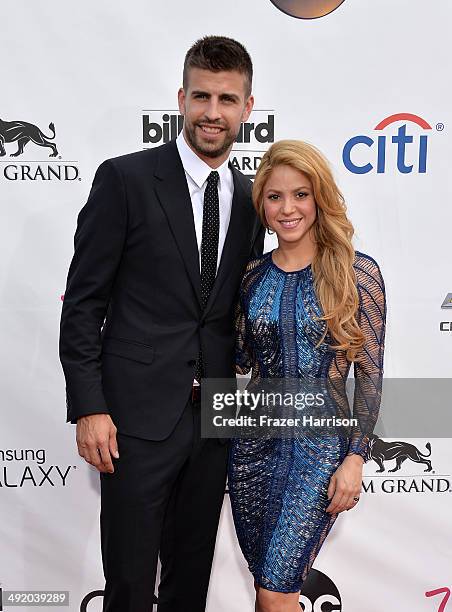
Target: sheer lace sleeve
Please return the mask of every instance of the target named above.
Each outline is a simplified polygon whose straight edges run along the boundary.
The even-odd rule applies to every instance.
[[[369,437],[375,427],[380,407],[383,376],[383,363],[386,319],[386,302],[384,282],[378,264],[371,258],[360,254],[355,265],[360,303],[358,315],[358,323],[365,336],[365,342],[359,354],[360,360],[354,363],[355,387],[354,391],[353,416],[358,419],[358,426],[353,428],[349,446],[348,454],[359,454],[366,462]]]
[[[246,268],[240,287],[239,296],[235,312],[236,353],[236,372],[239,374],[248,374],[253,367],[254,363],[254,354],[249,326],[249,322],[247,319],[247,306],[251,297],[251,293],[255,278],[255,274],[258,270],[261,263],[266,260],[266,255],[249,261]]]
[[[236,372],[239,374],[247,374],[250,370],[252,366],[251,348],[249,343],[249,339],[247,331],[246,319],[246,315],[244,307],[242,290],[240,290],[239,298],[237,303],[235,315],[236,348]]]

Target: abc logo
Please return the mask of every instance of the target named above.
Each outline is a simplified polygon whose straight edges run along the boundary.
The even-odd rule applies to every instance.
[[[89,607],[88,604],[93,600],[99,597],[103,597],[104,595],[104,590],[96,590],[87,594],[83,599],[80,605],[80,612],[88,612]],[[157,599],[154,595],[154,599],[153,604],[158,604]],[[0,609],[1,611],[1,606]]]
[[[334,583],[328,576],[317,570],[311,569],[302,587],[300,598],[300,607],[305,612],[342,612],[342,604],[340,594],[338,589]]]
[[[88,612],[88,606],[89,602],[98,597],[103,597],[105,591],[101,590],[97,590],[89,593],[84,597],[81,603],[80,608],[80,612]]]
[[[345,0],[270,0],[274,5],[283,12],[293,17],[304,19],[312,19],[322,17],[330,13],[340,6]]]

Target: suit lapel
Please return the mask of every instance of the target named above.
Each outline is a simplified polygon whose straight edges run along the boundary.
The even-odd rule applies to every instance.
[[[159,150],[159,160],[155,172],[156,179],[155,186],[156,193],[169,224],[182,258],[199,304],[201,305],[199,261],[199,255],[194,224],[193,211],[185,174],[177,149],[175,142],[172,141]]]
[[[200,306],[201,306],[201,282],[199,266],[199,254],[194,223],[193,210],[184,170],[177,149],[175,141],[171,142],[160,148],[158,163],[155,172],[155,191],[166,216]],[[246,247],[245,243],[249,238],[248,226],[253,220],[255,215],[251,202],[251,198],[244,183],[247,179],[230,164],[233,176],[234,188],[230,220],[220,262],[215,281],[204,312],[204,317],[212,306],[222,285],[239,260],[238,256]]]

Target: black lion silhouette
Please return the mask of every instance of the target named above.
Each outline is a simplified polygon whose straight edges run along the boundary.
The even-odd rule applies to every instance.
[[[15,121],[7,122],[0,119],[0,156],[5,156],[6,152],[4,144],[17,141],[18,145],[18,150],[10,156],[15,157],[23,153],[25,145],[30,141],[39,146],[48,147],[52,149],[51,157],[56,157],[58,153],[56,145],[49,140],[55,138],[55,130],[53,122],[49,124],[49,129],[53,132],[53,136],[46,136],[38,127],[33,124],[21,121]]]
[[[372,459],[378,464],[379,468],[377,472],[384,472],[384,461],[396,459],[396,464],[394,468],[389,470],[389,472],[394,472],[399,470],[403,462],[407,459],[417,463],[424,463],[427,467],[424,472],[432,472],[431,460],[427,459],[431,454],[431,446],[429,442],[426,443],[427,453],[423,455],[415,445],[405,442],[399,441],[387,442],[379,438],[376,434],[370,436],[368,452],[368,459]]]

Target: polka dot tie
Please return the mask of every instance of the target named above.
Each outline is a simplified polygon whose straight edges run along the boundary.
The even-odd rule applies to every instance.
[[[201,296],[202,308],[204,309],[209,298],[215,280],[217,267],[219,232],[219,206],[218,185],[219,175],[217,171],[212,171],[207,179],[207,183],[204,195],[202,231],[201,250]],[[204,374],[203,367],[202,352],[200,350],[196,367],[195,377],[199,382]]]

